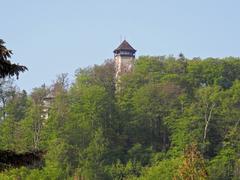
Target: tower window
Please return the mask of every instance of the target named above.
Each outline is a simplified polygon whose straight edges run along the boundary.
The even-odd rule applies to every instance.
[[[127,55],[132,56],[134,54],[132,52],[126,51],[120,51],[120,55]]]

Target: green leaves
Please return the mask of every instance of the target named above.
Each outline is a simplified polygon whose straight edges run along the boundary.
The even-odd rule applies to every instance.
[[[7,76],[11,77],[16,75],[18,79],[18,77],[20,72],[23,72],[27,70],[27,67],[15,64],[12,64],[10,60],[7,59],[10,58],[11,58],[12,52],[12,51],[7,49],[4,44],[6,43],[1,39],[0,40],[0,78],[5,78]]]
[[[115,90],[114,69],[114,61],[107,61],[102,65],[96,65],[92,67],[81,69],[77,72],[75,82],[68,88],[67,78],[64,74],[58,77],[54,84],[49,88],[44,86],[35,89],[29,97],[23,92],[15,92],[4,87],[0,91],[1,109],[2,115],[0,144],[2,148],[12,148],[20,151],[24,151],[34,148],[44,149],[46,153],[45,158],[45,166],[40,170],[30,170],[26,169],[12,170],[5,173],[15,178],[17,172],[25,179],[66,179],[70,178],[87,179],[185,179],[192,177],[196,179],[237,179],[239,175],[240,163],[239,159],[240,147],[239,127],[240,123],[240,62],[238,58],[213,59],[209,58],[204,60],[198,59],[188,60],[182,54],[180,58],[168,57],[141,57],[135,62],[134,71],[121,76],[118,92]],[[43,107],[42,101],[49,93],[54,97],[49,110],[49,118],[45,120],[41,118]]]

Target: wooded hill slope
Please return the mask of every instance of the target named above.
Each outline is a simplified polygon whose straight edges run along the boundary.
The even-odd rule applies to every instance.
[[[13,150],[17,152],[24,152],[35,149],[44,151],[44,166],[39,169],[30,169],[25,167],[10,169],[0,174],[0,179],[12,179],[16,178],[29,179],[71,179],[75,178],[84,179],[147,179],[151,180],[160,179],[239,179],[240,173],[240,59],[232,57],[222,59],[208,58],[203,60],[199,58],[188,59],[183,56],[177,58],[171,57],[155,57],[145,56],[136,60],[133,72],[123,75],[116,91],[114,80],[114,62],[108,61],[102,65],[78,70],[74,84],[69,85],[65,74],[59,76],[50,88],[44,86],[37,88],[29,95],[19,90],[6,81],[1,90],[1,96],[5,98],[5,104],[1,107],[2,119],[0,126],[0,145],[2,150]],[[42,99],[51,92],[55,97],[48,120],[41,118]]]

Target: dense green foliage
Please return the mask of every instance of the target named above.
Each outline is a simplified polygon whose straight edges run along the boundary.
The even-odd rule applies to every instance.
[[[41,169],[33,169],[24,167],[17,169],[10,169],[0,174],[0,179],[85,179],[89,180],[104,179],[141,179],[158,180],[177,179],[239,179],[240,173],[240,59],[231,57],[222,59],[207,58],[203,60],[199,58],[187,59],[182,54],[179,58],[169,57],[141,57],[136,60],[133,72],[123,75],[119,83],[115,86],[114,73],[114,62],[108,61],[102,65],[78,70],[73,84],[69,85],[66,75],[60,75],[50,88],[45,86],[34,89],[30,95],[11,86],[1,86],[1,106],[0,143],[1,149],[9,149],[21,152],[40,149],[46,152],[44,156],[45,164]],[[54,95],[48,120],[42,117],[43,107],[42,100],[49,94]]]

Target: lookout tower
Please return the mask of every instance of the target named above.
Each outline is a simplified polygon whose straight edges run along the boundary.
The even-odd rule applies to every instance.
[[[125,40],[113,51],[114,53],[114,57],[116,69],[116,80],[118,80],[121,75],[125,73],[130,72],[132,70],[135,57],[136,50]]]

